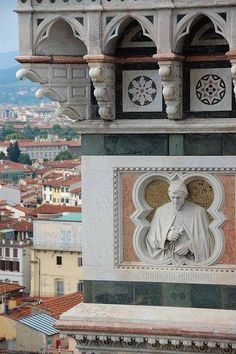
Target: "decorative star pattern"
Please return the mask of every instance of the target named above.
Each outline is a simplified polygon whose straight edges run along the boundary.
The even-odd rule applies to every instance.
[[[138,76],[133,79],[130,83],[128,87],[128,94],[130,101],[139,106],[144,106],[148,105],[153,102],[156,96],[157,92],[157,88],[155,83],[150,77],[144,76]]]
[[[215,74],[207,74],[200,78],[196,86],[196,94],[199,100],[203,103],[207,105],[214,105],[220,102],[224,97],[226,93],[226,85],[223,79],[217,75]]]

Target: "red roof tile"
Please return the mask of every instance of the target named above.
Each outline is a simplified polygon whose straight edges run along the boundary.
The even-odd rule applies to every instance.
[[[59,318],[60,315],[80,303],[83,302],[83,293],[81,292],[77,292],[70,294],[53,298],[48,300],[46,300],[41,304],[37,306],[39,308],[43,310],[47,311],[48,314],[55,318]]]
[[[19,307],[11,310],[9,314],[5,316],[13,320],[18,320],[20,319],[28,316],[31,315],[32,311],[32,306],[28,305],[28,306]]]
[[[31,214],[32,216],[36,216],[39,214],[55,214],[65,212],[81,212],[81,210],[82,210],[80,206],[72,206],[56,205],[48,204],[44,204],[35,209],[33,211]]]
[[[5,282],[0,282],[0,294],[9,293],[10,293],[24,289],[25,287],[18,284],[9,283]]]

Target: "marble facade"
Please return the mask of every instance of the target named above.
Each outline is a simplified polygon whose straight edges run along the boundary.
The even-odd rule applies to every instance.
[[[41,87],[36,93],[39,98],[45,96],[59,102],[58,115],[65,114],[71,118],[82,135],[83,246],[85,302],[64,314],[56,324],[62,334],[74,338],[78,349],[86,354],[121,353],[222,353],[236,353],[236,339],[234,326],[236,303],[236,248],[235,215],[236,205],[236,106],[235,102],[236,68],[236,5],[234,0],[207,0],[196,2],[181,0],[18,0],[17,10],[20,30],[20,55],[16,58],[22,65],[17,74],[19,79],[27,78],[40,83]],[[213,246],[207,257],[198,263],[197,259],[164,262],[150,258],[145,247],[146,238],[156,209],[169,202],[167,190],[175,178],[183,179],[189,194],[189,202],[200,206],[206,213]]]

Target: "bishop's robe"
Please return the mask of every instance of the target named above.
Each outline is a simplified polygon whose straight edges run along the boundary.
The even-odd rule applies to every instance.
[[[151,222],[151,225],[146,237],[146,245],[148,253],[152,258],[161,261],[171,258],[178,257],[174,251],[183,245],[187,244],[189,248],[189,252],[188,255],[179,257],[187,257],[197,262],[201,262],[206,260],[210,257],[212,248],[212,237],[209,230],[209,223],[206,210],[200,206],[187,200],[184,205],[180,210],[176,210],[171,202],[168,203],[158,208],[155,213]],[[172,228],[177,226],[183,230],[182,234],[176,242],[169,242],[167,239],[168,231]]]

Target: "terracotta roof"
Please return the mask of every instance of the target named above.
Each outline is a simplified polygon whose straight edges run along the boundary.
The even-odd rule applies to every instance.
[[[28,305],[25,306],[16,308],[11,310],[9,314],[4,316],[11,318],[9,319],[18,320],[20,319],[28,316],[31,315],[32,311],[32,306]]]
[[[44,166],[50,166],[52,168],[61,168],[59,169],[68,168],[74,168],[81,165],[80,161],[76,160],[65,160],[63,161],[48,161],[44,163]]]
[[[53,298],[48,300],[46,300],[41,304],[37,306],[39,308],[43,310],[47,311],[48,314],[55,318],[59,318],[60,315],[80,303],[83,302],[83,293],[81,292],[77,292],[70,294]]]
[[[14,309],[10,311],[8,315],[3,315],[10,318],[14,320],[18,320],[25,317],[30,316],[32,313],[45,312],[49,315],[55,318],[59,318],[61,314],[65,312],[83,301],[83,292],[76,292],[74,293],[58,297],[42,298],[39,299],[43,302],[40,304],[33,304],[21,306]]]
[[[79,188],[72,189],[70,190],[71,192],[72,193],[77,194],[81,193],[81,187]]]
[[[24,139],[25,140],[20,140],[18,141],[19,147],[28,147],[47,146],[81,146],[81,142],[79,141],[69,141],[65,140],[49,141],[39,141]],[[10,141],[2,141],[4,142],[0,142],[0,146],[3,147],[7,147],[10,145]]]
[[[24,220],[8,219],[10,220],[0,221],[0,230],[7,229],[15,229],[13,230],[24,232],[29,231],[33,231],[33,224]]]
[[[65,212],[81,212],[81,210],[82,210],[80,206],[70,206],[58,205],[48,204],[44,204],[35,209],[33,211],[31,214],[32,216],[36,216],[39,214],[55,214]]]
[[[29,165],[25,165],[23,164],[10,161],[6,160],[1,160],[0,165],[0,172],[6,172],[8,170],[12,171],[13,170],[25,170],[26,172],[31,170],[31,167]]]
[[[45,186],[50,186],[56,188],[62,186],[69,186],[73,184],[77,183],[81,181],[81,177],[79,176],[70,176],[66,178],[53,179],[53,180],[44,181],[43,184]]]
[[[27,215],[31,214],[31,213],[33,210],[33,208],[30,208],[19,205],[13,205],[15,206],[10,206],[15,209],[16,209],[25,213],[25,215]]]
[[[5,282],[0,282],[0,294],[9,293],[10,293],[24,289],[25,287],[18,284],[9,283]]]

